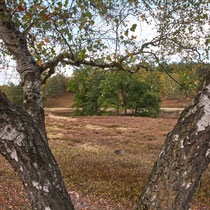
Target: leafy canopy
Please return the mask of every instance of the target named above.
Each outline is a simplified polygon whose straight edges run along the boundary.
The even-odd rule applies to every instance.
[[[10,12],[12,19],[21,33],[23,33],[27,41],[27,45],[31,53],[40,67],[43,75],[43,82],[54,73],[55,67],[62,65],[70,65],[77,66],[82,65],[97,66],[103,68],[112,68],[134,72],[141,68],[150,69],[150,65],[156,63],[160,64],[160,61],[170,60],[174,55],[179,56],[185,59],[205,59],[208,53],[208,46],[209,40],[206,28],[206,23],[208,19],[208,0],[182,0],[184,1],[172,0],[168,1],[162,0],[65,0],[5,0],[6,7]],[[139,35],[139,25],[145,23],[151,26],[153,35],[142,39]],[[3,53],[1,59],[3,62],[4,56],[8,51],[1,41],[1,49]]]
[[[77,109],[73,114],[80,115],[100,115],[109,113],[110,108],[118,115],[123,111],[126,115],[128,109],[130,114],[137,116],[144,116],[157,117],[160,110],[160,86],[156,80],[155,75],[151,73],[147,75],[143,78],[141,74],[130,74],[129,72],[107,71],[109,72],[100,71],[100,69],[95,69],[88,67],[83,68],[75,70],[73,76],[69,81],[68,85],[70,90],[75,92],[75,98],[73,106]]]

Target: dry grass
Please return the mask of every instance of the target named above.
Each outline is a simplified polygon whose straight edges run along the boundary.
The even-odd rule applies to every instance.
[[[56,113],[54,111],[53,114],[48,113],[46,117],[46,125],[49,138],[49,144],[57,161],[66,184],[69,189],[73,189],[81,193],[90,197],[99,197],[111,201],[115,207],[109,209],[124,209],[132,209],[149,175],[151,169],[159,153],[168,132],[172,129],[176,122],[176,119],[158,119],[134,117],[99,117],[95,116],[89,117],[71,117],[68,119],[68,113],[64,113],[65,117],[55,117]],[[194,202],[206,204],[209,203],[209,170],[203,177],[200,187],[195,195]],[[11,168],[6,169],[2,168],[2,164],[8,164],[0,157],[0,180],[6,180],[0,183],[1,188],[8,185],[10,181],[8,174],[12,174],[12,178],[16,184],[12,183],[12,188],[15,189],[21,189],[21,185]],[[4,193],[0,195],[0,206],[1,204],[1,196],[3,201],[9,198],[9,194]],[[20,199],[19,203],[23,202],[26,197],[25,195]],[[116,154],[116,151],[122,149],[124,153]],[[117,208],[117,203],[122,203],[121,207]],[[14,198],[19,196],[16,190]],[[61,112],[57,114],[61,115]]]

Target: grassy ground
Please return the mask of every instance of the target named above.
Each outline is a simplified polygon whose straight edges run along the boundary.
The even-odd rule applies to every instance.
[[[90,207],[89,209],[132,209],[149,175],[151,169],[160,151],[168,132],[172,129],[176,122],[176,119],[158,119],[134,117],[99,117],[95,116],[89,117],[69,117],[70,113],[60,111],[58,112],[47,112],[46,117],[46,124],[49,140],[49,144],[57,161],[69,191],[75,191],[84,197],[88,198],[93,203],[99,203],[103,200],[107,202],[106,208],[101,206],[94,208]],[[27,197],[17,176],[2,157],[0,157],[0,209],[28,209]],[[200,186],[194,197],[194,202],[197,205],[192,209],[208,209],[207,205],[210,201],[209,193],[210,177],[209,169],[203,175]],[[200,208],[201,204],[204,207]]]

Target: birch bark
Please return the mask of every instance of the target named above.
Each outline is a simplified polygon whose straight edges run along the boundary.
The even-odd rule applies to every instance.
[[[189,204],[197,187],[202,174],[208,166],[210,159],[210,72],[209,72],[203,84],[203,86],[190,106],[184,110],[175,127],[168,135],[164,145],[151,173],[149,180],[144,189],[137,204],[137,209],[165,209],[170,210],[174,209],[185,210],[189,209]]]
[[[5,95],[0,92],[0,152],[8,161],[20,177],[27,192],[29,200],[33,209],[48,210],[55,210],[59,209],[66,210],[73,210],[74,207],[67,191],[55,160],[35,120],[27,113],[18,107],[9,102]]]
[[[40,73],[40,67],[36,63],[33,57],[30,53],[28,49],[25,34],[21,33],[13,21],[11,15],[6,6],[4,1],[0,1],[0,36],[10,53],[14,56],[17,63],[17,70],[20,75],[23,88],[23,104],[24,108],[37,122],[37,124],[41,130],[42,134],[45,138],[47,142],[47,137],[45,129],[44,112],[42,102],[41,90]]]

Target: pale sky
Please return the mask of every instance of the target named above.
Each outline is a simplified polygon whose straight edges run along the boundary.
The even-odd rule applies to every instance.
[[[4,69],[1,65],[0,68],[0,86],[3,85],[5,85],[12,82],[12,83],[17,84],[20,82],[20,78],[19,75],[14,67]],[[137,38],[139,41],[144,39],[146,38],[150,38],[154,37],[155,32],[151,30],[152,28],[152,26],[147,25],[144,23],[137,23],[137,27],[135,32],[131,32],[130,34],[137,35]],[[72,72],[73,72],[73,68],[69,66],[68,65],[65,69],[64,67],[64,71],[61,71],[67,76],[71,76]],[[11,60],[9,58],[8,61],[10,63],[11,63]],[[133,22],[132,20],[131,22]],[[10,62],[9,61],[10,60]]]
[[[138,20],[132,20],[131,23],[137,23],[137,27],[135,32],[130,32],[130,36],[131,35],[137,36],[137,40],[140,41],[144,40],[146,37],[148,41],[153,39],[156,34],[156,32],[154,28],[154,23],[150,25],[149,25],[144,22],[136,22]],[[15,62],[10,60],[11,59],[7,59],[9,65],[13,64],[13,67],[7,68],[5,69],[4,67],[4,70],[0,64],[0,86],[3,85],[5,85],[11,82],[15,84],[17,84],[20,82],[20,78],[14,66],[15,64]],[[72,74],[73,70],[74,69],[70,66],[68,66],[64,68],[63,67],[64,71],[62,71],[66,76],[70,76]],[[174,55],[172,59],[174,60],[172,61],[178,61],[176,55]],[[59,49],[59,45],[57,48]]]

